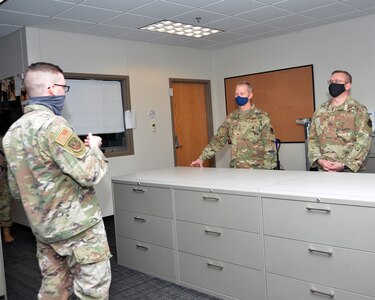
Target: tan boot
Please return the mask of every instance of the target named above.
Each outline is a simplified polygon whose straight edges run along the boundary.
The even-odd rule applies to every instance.
[[[3,242],[4,241],[6,243],[10,243],[14,242],[14,239],[10,232],[10,228],[8,227],[2,227]]]

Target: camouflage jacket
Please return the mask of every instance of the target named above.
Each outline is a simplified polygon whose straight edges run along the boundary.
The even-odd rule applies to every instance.
[[[347,100],[341,105],[336,107],[330,105],[330,101],[324,102],[315,112],[313,116],[309,131],[308,146],[308,156],[311,167],[318,167],[317,160],[322,159],[344,163],[352,172],[360,172],[365,169],[364,162],[368,154],[371,144],[371,140],[372,124],[366,107],[355,100],[348,96]]]
[[[7,165],[5,155],[3,151],[2,141],[2,137],[0,135],[0,180],[2,180],[4,176],[6,176]]]
[[[3,144],[8,164],[8,179],[12,194],[17,199],[21,199],[32,230],[38,240],[47,243],[51,243],[67,239],[87,229],[99,222],[102,218],[96,195],[93,186],[99,182],[107,173],[107,161],[100,149],[96,148],[88,149],[78,137],[65,119],[54,114],[46,107],[39,105],[30,105],[25,108],[25,114],[12,125],[3,139]]]
[[[276,158],[275,135],[268,114],[253,106],[251,109],[243,112],[237,110],[228,115],[224,122],[220,126],[216,134],[211,140],[209,144],[205,147],[199,159],[205,160],[212,158],[228,141],[231,145],[231,160],[230,167],[237,168],[272,169],[276,168]]]

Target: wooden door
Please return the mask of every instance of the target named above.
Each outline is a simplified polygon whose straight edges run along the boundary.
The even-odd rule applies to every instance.
[[[204,147],[208,144],[209,139],[212,135],[212,114],[210,108],[211,104],[209,92],[209,82],[193,82],[195,81],[184,82],[171,80],[172,93],[171,100],[173,120],[173,127],[174,139],[173,141],[175,157],[175,166],[189,166],[192,161],[198,158]],[[204,166],[214,166],[214,160],[204,162]]]

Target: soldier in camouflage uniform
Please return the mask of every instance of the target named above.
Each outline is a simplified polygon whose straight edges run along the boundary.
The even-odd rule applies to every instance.
[[[197,166],[202,167],[203,161],[211,158],[229,142],[231,143],[231,158],[230,167],[235,168],[272,169],[276,168],[276,156],[275,135],[268,114],[257,108],[250,102],[253,95],[251,84],[245,82],[241,82],[236,85],[235,94],[235,100],[240,109],[229,114],[218,130],[216,134],[205,148],[199,158],[192,162],[190,166]]]
[[[5,155],[2,149],[2,137],[0,134],[0,225],[2,229],[2,236],[5,243],[10,243],[14,241],[14,239],[10,232],[10,229],[12,225],[11,208],[11,204],[12,198],[8,183],[7,172],[7,167],[6,162]]]
[[[8,175],[10,188],[14,197],[21,200],[37,243],[37,256],[43,278],[38,299],[67,299],[74,294],[80,299],[108,299],[111,274],[109,260],[111,256],[99,205],[93,186],[105,176],[107,171],[107,161],[100,149],[101,141],[100,137],[89,134],[83,143],[66,120],[60,116],[66,93],[70,89],[66,85],[62,70],[58,66],[47,63],[33,63],[25,73],[24,84],[29,96],[29,102],[24,111],[24,115],[11,126],[2,141],[8,164]]]
[[[331,75],[329,82],[329,91],[332,98],[328,101],[322,104],[316,111],[313,116],[309,132],[308,145],[308,155],[311,168],[317,167],[321,171],[325,171],[338,172],[342,171],[351,172],[360,172],[364,171],[365,167],[364,163],[368,154],[371,144],[371,140],[372,124],[366,107],[350,97],[350,90],[352,82],[352,77],[348,72],[340,70],[335,70]]]

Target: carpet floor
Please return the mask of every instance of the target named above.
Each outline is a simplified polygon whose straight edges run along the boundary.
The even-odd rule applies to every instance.
[[[171,300],[213,300],[217,298],[156,278],[140,272],[135,271],[117,264],[116,253],[116,247],[114,221],[113,216],[104,218],[109,243],[113,257],[111,261],[112,281],[110,291],[110,299],[113,300],[127,299],[132,300],[154,299]],[[14,224],[11,230],[12,234],[15,238],[15,242],[11,244],[3,244],[3,250],[7,295],[7,300],[36,299],[41,282],[41,277],[36,255],[35,239],[30,229],[22,225]]]

